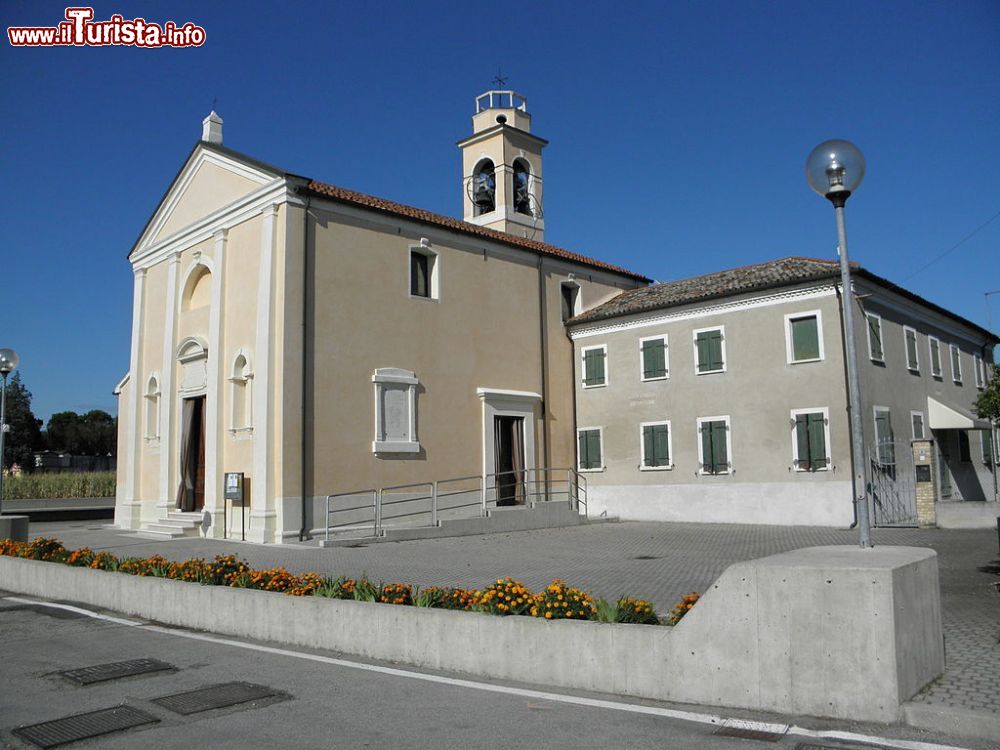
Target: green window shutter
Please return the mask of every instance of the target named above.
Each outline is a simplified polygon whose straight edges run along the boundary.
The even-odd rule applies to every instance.
[[[795,418],[796,426],[796,438],[798,462],[797,467],[803,470],[811,470],[809,433],[808,414],[797,414]]]
[[[887,465],[894,463],[894,447],[892,443],[892,434],[890,418],[890,413],[887,411],[877,411],[875,420],[876,428],[876,437],[879,459],[880,463]]]
[[[667,373],[664,341],[660,339],[644,341],[642,345],[643,378],[651,378],[664,377]]]
[[[711,422],[703,422],[701,426],[702,455],[703,463],[703,471],[706,473],[714,473],[714,462],[712,449],[713,447]]]
[[[698,361],[698,371],[703,372],[711,369],[710,365],[709,342],[707,333],[698,333],[696,341]]]
[[[643,465],[647,467],[656,466],[655,459],[654,430],[653,426],[643,426]]]
[[[600,438],[600,434],[599,430],[590,430],[588,436],[588,453],[590,460],[590,468],[602,469],[602,462]]]
[[[985,465],[990,466],[993,464],[993,457],[992,434],[990,430],[980,431],[982,451],[982,458]]]
[[[931,340],[930,344],[932,372],[935,376],[941,374],[940,343],[936,340]]]
[[[791,328],[793,355],[793,360],[797,361],[815,359],[820,358],[819,344],[818,323],[815,315],[791,320]]]
[[[878,360],[882,360],[884,355],[882,347],[880,319],[872,315],[868,315],[869,334],[870,346],[870,358]]]
[[[905,334],[906,340],[906,344],[907,364],[909,369],[917,369],[918,364],[917,355],[917,348],[916,335],[914,331],[907,330]]]
[[[584,359],[585,367],[585,384],[591,386],[604,384],[605,380],[605,364],[604,351],[601,349],[594,349],[586,351]]]
[[[722,348],[722,334],[719,330],[700,332],[697,336],[698,362],[698,372],[706,372],[719,370],[723,368]]]
[[[709,333],[711,363],[712,365],[711,369],[715,370],[722,369],[723,365],[722,348],[722,335],[721,331],[713,331]]]
[[[825,420],[822,412],[808,414],[809,451],[810,463],[810,470],[814,471],[826,468],[827,464],[827,451],[825,429]]]
[[[591,458],[589,452],[589,446],[590,444],[588,438],[590,431],[582,431],[578,433],[579,451],[580,460],[579,461],[581,469],[587,469],[592,468]]]
[[[718,473],[727,471],[729,458],[727,448],[726,423],[722,421],[712,422],[712,430],[711,432],[714,473]]]
[[[667,425],[659,425],[654,427],[654,455],[657,466],[670,466],[669,445],[669,430]]]

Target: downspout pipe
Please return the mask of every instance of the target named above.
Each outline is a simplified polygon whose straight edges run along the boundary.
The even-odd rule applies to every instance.
[[[310,344],[309,339],[309,306],[311,298],[309,284],[310,277],[309,252],[309,216],[312,196],[307,196],[303,214],[303,280],[302,303],[302,364],[301,387],[301,428],[300,445],[301,457],[300,461],[301,481],[301,526],[299,534],[299,541],[303,541],[309,536],[310,526],[308,515],[310,500],[306,495],[307,483],[307,463],[309,456],[307,449],[307,403],[308,367],[309,363],[308,352]]]

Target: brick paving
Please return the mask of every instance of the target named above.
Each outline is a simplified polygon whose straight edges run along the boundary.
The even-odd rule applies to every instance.
[[[499,576],[511,576],[536,589],[559,577],[609,600],[624,594],[651,599],[659,612],[667,612],[684,593],[706,590],[725,568],[734,563],[802,547],[856,543],[856,532],[824,528],[702,524],[612,523],[562,529],[321,549],[311,544],[262,546],[202,539],[150,541],[91,523],[32,524],[32,534],[57,536],[68,546],[109,550],[120,556],[144,556],[156,553],[175,559],[233,553],[244,557],[255,567],[285,566],[296,573],[310,570],[329,575],[367,576],[374,579],[427,585],[482,586]],[[873,531],[874,544],[930,547],[938,552],[948,671],[912,700],[930,705],[978,710],[1000,719],[1000,596],[990,584],[998,577],[978,572],[977,568],[998,558],[997,535],[992,529],[949,530],[877,529]]]

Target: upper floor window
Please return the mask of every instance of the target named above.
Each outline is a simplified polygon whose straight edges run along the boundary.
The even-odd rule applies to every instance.
[[[560,285],[561,299],[561,307],[562,321],[565,322],[579,313],[580,309],[580,286],[574,282],[564,282]]]
[[[410,296],[429,299],[438,299],[438,255],[426,247],[410,247]]]
[[[904,339],[908,370],[919,371],[919,363],[917,341],[917,334],[914,328],[908,327],[904,327]]]
[[[924,418],[923,413],[918,411],[911,412],[912,434],[913,439],[925,439]]]
[[[152,440],[159,438],[159,419],[160,391],[157,377],[154,375],[149,378],[144,396],[145,402],[145,439]]]
[[[877,362],[884,362],[884,353],[882,343],[882,332],[881,319],[878,315],[871,313],[866,314],[869,352],[871,360]]]
[[[474,171],[470,186],[471,195],[475,216],[489,213],[495,210],[495,194],[496,190],[495,167],[491,160],[487,159],[479,163]]]
[[[714,327],[715,328],[700,329],[693,331],[695,352],[696,372],[702,374],[717,372],[724,372],[726,368],[725,360],[726,350],[725,345],[724,326]]]
[[[645,381],[663,379],[667,378],[669,373],[668,356],[668,339],[666,335],[640,339],[641,373],[641,380]]]
[[[671,461],[672,449],[672,438],[669,421],[646,423],[640,424],[641,450],[641,469],[668,469],[672,467]]]
[[[985,388],[985,370],[982,358],[975,354],[973,358],[973,363],[975,374],[975,379],[976,387],[980,389]]]
[[[698,446],[699,454],[700,474],[728,474],[732,469],[731,458],[730,419],[727,415],[718,417],[697,418],[697,430],[700,436]]]
[[[420,448],[416,433],[416,389],[419,383],[413,372],[396,368],[380,368],[375,370],[372,380],[375,385],[376,435],[372,445],[373,453],[418,453]]]
[[[960,384],[962,381],[962,376],[960,350],[956,345],[950,345],[951,363],[953,381]]]
[[[823,359],[823,345],[821,333],[821,315],[819,311],[812,311],[804,313],[785,315],[786,335],[786,350],[787,362],[792,363],[818,361]]]
[[[793,429],[793,465],[797,471],[816,471],[825,470],[829,467],[830,459],[828,455],[829,437],[829,427],[828,408],[817,408],[792,410],[791,414]]]
[[[531,177],[529,168],[526,162],[521,159],[515,159],[513,166],[513,203],[515,212],[531,216],[533,215],[531,204],[530,181]]]
[[[930,356],[931,372],[934,377],[941,377],[942,373],[941,350],[940,342],[937,338],[928,336]]]
[[[606,345],[582,348],[583,382],[584,388],[598,387],[607,385],[606,363],[607,353]]]
[[[578,467],[580,471],[599,471],[604,469],[603,461],[602,438],[603,429],[599,428],[586,428],[577,430],[578,442]]]

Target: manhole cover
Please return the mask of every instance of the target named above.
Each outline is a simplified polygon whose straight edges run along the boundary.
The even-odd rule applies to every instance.
[[[187,715],[281,695],[281,693],[265,686],[239,682],[233,682],[210,686],[196,690],[176,694],[155,699],[152,702],[178,714]]]
[[[41,748],[51,748],[64,744],[158,722],[156,717],[126,705],[115,707],[13,729],[13,734]]]
[[[56,673],[80,685],[86,685],[138,675],[176,669],[173,665],[153,659],[144,658],[133,660],[104,664],[59,672]]]
[[[659,556],[645,555],[638,555],[640,556],[635,556],[631,559],[638,560],[656,560],[661,558]]]
[[[714,731],[713,734],[722,736],[770,742],[776,742],[780,740],[783,735],[779,733],[770,732],[753,729],[738,727],[721,727]]]

